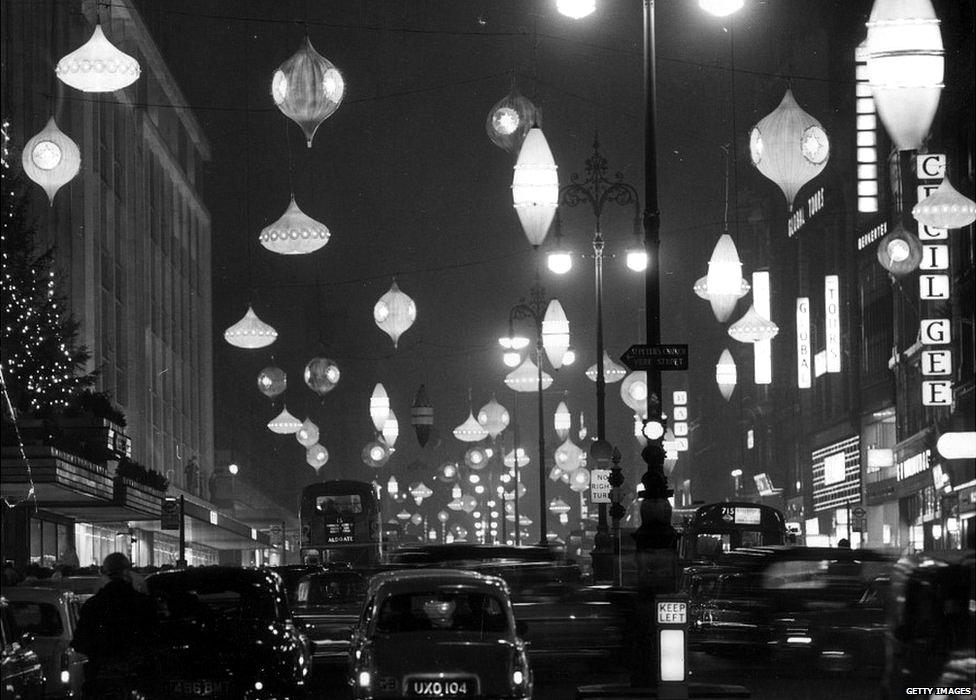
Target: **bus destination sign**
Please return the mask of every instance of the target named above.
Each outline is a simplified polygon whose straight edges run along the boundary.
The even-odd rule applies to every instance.
[[[354,543],[355,539],[355,531],[354,524],[351,520],[339,519],[339,520],[325,523],[325,543],[329,544]]]

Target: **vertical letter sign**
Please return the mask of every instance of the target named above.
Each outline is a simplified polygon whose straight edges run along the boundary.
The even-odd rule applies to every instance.
[[[797,298],[796,309],[797,372],[798,388],[811,388],[811,357],[810,334],[810,314],[809,297]]]
[[[825,296],[826,356],[828,373],[839,373],[841,369],[841,349],[840,326],[839,295],[839,277],[835,275],[827,275],[824,282]]]

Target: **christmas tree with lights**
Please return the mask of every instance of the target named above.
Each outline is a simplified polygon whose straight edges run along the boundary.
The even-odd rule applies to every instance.
[[[96,376],[84,369],[91,355],[85,347],[77,344],[78,324],[68,310],[58,285],[53,246],[40,251],[35,240],[36,228],[29,211],[29,190],[23,176],[12,172],[9,148],[9,124],[5,119],[2,126],[2,163],[0,169],[2,200],[0,204],[0,254],[2,258],[0,305],[3,311],[0,345],[0,363],[5,393],[14,409],[36,415],[46,415],[63,411],[78,396],[93,385]]]

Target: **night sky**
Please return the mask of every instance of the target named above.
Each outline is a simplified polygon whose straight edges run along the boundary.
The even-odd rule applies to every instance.
[[[147,21],[214,148],[206,173],[205,199],[213,217],[214,372],[216,448],[238,450],[249,476],[285,503],[294,504],[300,486],[317,478],[372,478],[431,481],[437,465],[458,459],[464,448],[450,432],[469,415],[494,396],[511,411],[514,406],[496,338],[506,333],[509,309],[527,294],[537,274],[568,312],[578,363],[560,371],[546,398],[547,461],[557,445],[551,414],[565,391],[576,424],[580,410],[595,436],[595,387],[582,372],[596,360],[590,211],[584,207],[562,211],[563,233],[579,254],[572,273],[557,278],[527,242],[511,204],[512,156],[492,144],[484,131],[488,110],[509,91],[514,70],[519,91],[543,110],[543,128],[559,168],[560,185],[582,171],[596,132],[610,168],[643,194],[642,10],[639,0],[602,2],[592,16],[576,22],[557,14],[553,0],[336,2],[169,0],[144,7]],[[725,159],[722,147],[733,139],[731,229],[744,214],[735,202],[779,192],[748,163],[748,128],[778,105],[792,76],[797,99],[829,131],[838,127],[824,111],[828,81],[823,56],[802,54],[790,39],[817,31],[810,17],[830,13],[831,2],[752,2],[732,20],[706,16],[693,1],[657,2],[658,162],[662,216],[662,341],[691,344],[691,372],[665,374],[665,389],[690,388],[693,415],[716,422],[709,439],[737,446],[737,403],[715,404],[714,364],[727,340],[707,305],[692,290],[723,227]],[[316,50],[341,69],[346,83],[345,100],[306,149],[300,128],[276,109],[270,94],[271,75],[299,47],[306,29]],[[643,276],[627,269],[622,255],[633,238],[632,209],[610,205],[605,213],[605,342],[613,358],[644,338]],[[316,478],[295,438],[271,434],[264,425],[282,409],[256,391],[256,375],[273,360],[290,376],[284,399],[291,414],[317,422],[332,458]],[[309,256],[278,256],[259,246],[258,232],[284,212],[292,187],[304,212],[330,227],[329,245]],[[376,381],[384,383],[401,426],[396,453],[380,472],[363,465],[358,453],[373,436],[367,401]],[[373,321],[372,308],[394,278],[419,308],[416,324],[401,337],[398,350]],[[623,453],[629,488],[643,473],[631,417],[614,384],[607,391],[608,437]],[[240,350],[224,343],[223,331],[242,316],[248,304],[280,333],[277,342],[263,350]],[[524,393],[519,400],[520,441],[534,461],[525,471],[531,502],[537,491],[536,396]],[[410,426],[410,406],[419,384],[426,384],[440,437],[421,450]],[[343,374],[338,388],[321,399],[302,383],[302,368],[315,355],[335,359]],[[565,485],[548,482],[548,496],[575,497]],[[763,262],[743,256],[745,276]]]

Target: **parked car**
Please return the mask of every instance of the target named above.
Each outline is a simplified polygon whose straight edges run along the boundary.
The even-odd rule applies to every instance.
[[[160,647],[156,655],[158,666],[157,693],[159,698],[201,697],[246,699],[296,697],[303,693],[311,662],[308,641],[293,623],[280,577],[268,570],[212,566],[155,573],[147,579],[148,592],[156,600],[160,617]]]
[[[364,603],[367,585],[367,577],[348,568],[313,573],[300,578],[296,587],[292,610],[296,623],[304,627],[305,632],[311,640],[314,665],[345,664],[348,657],[350,634]]]
[[[45,679],[42,665],[37,653],[30,648],[33,641],[33,635],[20,631],[11,612],[7,598],[0,595],[0,700],[14,700],[43,698]]]
[[[437,697],[532,698],[532,675],[522,636],[525,631],[523,624],[516,625],[507,585],[501,578],[468,571],[440,569],[383,572],[371,578],[363,608],[353,632],[349,659],[350,681],[355,698]]]
[[[34,639],[31,647],[38,655],[43,666],[46,679],[45,696],[53,698],[80,695],[84,678],[84,667],[87,661],[86,657],[73,649],[71,644],[81,604],[76,594],[70,591],[44,587],[10,587],[5,593],[12,616],[21,632],[33,635]]]

